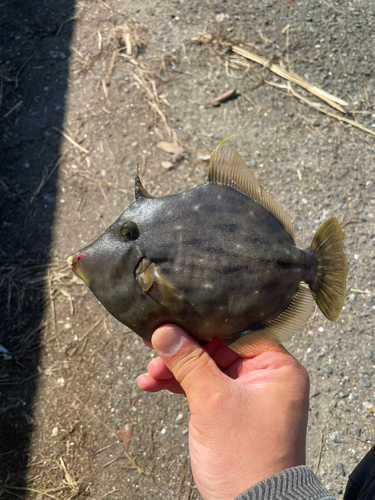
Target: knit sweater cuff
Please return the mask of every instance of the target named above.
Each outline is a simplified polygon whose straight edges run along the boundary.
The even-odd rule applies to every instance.
[[[314,473],[307,466],[297,466],[283,471],[267,478],[253,486],[235,498],[235,500],[328,500],[335,500],[322,485]]]

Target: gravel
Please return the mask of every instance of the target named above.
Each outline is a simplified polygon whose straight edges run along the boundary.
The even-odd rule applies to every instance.
[[[317,476],[337,498],[341,498],[349,474],[365,454],[375,431],[374,401],[375,351],[375,190],[374,137],[331,118],[290,95],[286,89],[264,83],[286,84],[267,70],[252,64],[248,74],[228,72],[223,60],[209,52],[219,47],[190,42],[206,29],[244,43],[268,60],[290,65],[292,71],[349,102],[347,117],[375,130],[373,53],[375,25],[375,9],[371,0],[359,2],[314,2],[265,0],[260,2],[201,2],[195,1],[138,2],[107,0],[81,10],[75,22],[71,63],[68,81],[64,127],[90,154],[84,158],[67,142],[64,147],[73,149],[61,166],[56,193],[42,189],[32,213],[50,212],[53,200],[56,205],[52,243],[48,256],[61,260],[99,235],[133,199],[133,176],[135,163],[139,162],[148,188],[154,196],[185,190],[205,181],[207,155],[221,140],[235,132],[230,145],[239,150],[263,185],[293,219],[298,247],[306,248],[322,222],[333,215],[342,223],[350,271],[344,308],[337,322],[331,324],[317,309],[305,329],[285,346],[304,364],[312,379],[307,442],[307,464],[314,470],[318,462]],[[72,324],[59,333],[59,343],[54,340],[47,344],[32,372],[42,374],[33,404],[33,465],[28,471],[39,490],[50,468],[63,457],[94,498],[102,498],[110,492],[110,500],[155,498],[176,499],[188,447],[188,411],[185,399],[168,394],[140,394],[136,386],[136,376],[145,371],[151,355],[140,340],[111,318],[107,318],[108,331],[100,327],[89,334],[84,356],[70,356],[64,351],[104,313],[100,304],[78,286],[70,291],[74,299],[74,316],[66,296],[59,295],[56,304],[57,325]],[[141,50],[137,61],[151,68],[167,67],[156,80],[158,95],[165,94],[169,106],[162,104],[173,134],[186,152],[186,158],[168,170],[160,165],[169,157],[155,147],[158,140],[170,140],[162,122],[156,119],[142,90],[130,75],[137,67],[123,58],[108,76],[111,54],[98,53],[98,31],[104,36],[114,27],[130,19],[129,13],[146,26],[150,42]],[[126,420],[134,423],[128,452],[147,473],[143,476],[119,459],[108,466],[114,449],[123,457],[123,448],[104,448],[117,443],[101,422],[114,429]],[[19,141],[27,126],[16,136],[4,135],[3,140],[17,149],[16,159],[5,166],[10,172],[21,170],[31,175],[39,156],[30,164]],[[235,85],[238,98],[213,109],[206,103]],[[51,147],[51,123],[37,136],[41,153],[45,144]],[[185,499],[193,491],[191,473],[187,473],[181,494]],[[19,208],[25,195],[16,188],[10,197]],[[12,106],[25,99],[23,109],[32,111],[32,103],[19,94]],[[27,201],[39,186],[40,178],[31,180]],[[21,73],[45,63],[36,56]],[[8,117],[7,127],[16,127],[18,109]],[[18,229],[22,239],[31,224],[31,218]],[[24,240],[35,250],[37,237],[33,234]],[[75,393],[86,403],[88,410],[76,403]],[[297,87],[304,99],[316,100]],[[107,84],[108,99],[103,95],[103,82]],[[289,48],[284,28],[289,25]],[[219,56],[229,56],[227,46]],[[9,259],[18,253],[18,248],[9,253]],[[5,210],[3,226],[8,229]],[[79,177],[82,172],[94,180]],[[54,437],[45,444],[45,435]],[[55,51],[55,35],[50,36]]]

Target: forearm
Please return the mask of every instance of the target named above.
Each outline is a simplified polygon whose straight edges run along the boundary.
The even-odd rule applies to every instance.
[[[335,500],[322,485],[314,473],[307,466],[297,466],[283,471],[268,478],[256,484],[235,498],[235,500],[293,500],[297,498],[300,500]]]

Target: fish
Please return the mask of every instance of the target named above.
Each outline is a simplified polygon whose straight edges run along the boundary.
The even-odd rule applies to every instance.
[[[137,168],[135,176],[135,200],[104,233],[93,242],[68,258],[69,267],[81,278],[106,309],[118,320],[149,343],[156,328],[168,323],[179,325],[203,345],[217,337],[241,357],[252,357],[288,339],[305,327],[315,302],[325,317],[334,322],[341,312],[345,300],[348,265],[344,249],[344,235],[336,218],[331,218],[321,225],[307,250],[296,247],[292,221],[271,195],[261,186],[241,155],[222,141],[210,157],[207,182],[187,191],[162,197],[155,197],[149,194],[143,185]]]

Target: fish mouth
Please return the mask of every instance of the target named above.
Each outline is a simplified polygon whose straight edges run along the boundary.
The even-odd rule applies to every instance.
[[[67,260],[70,270],[75,271],[75,266],[78,261],[82,259],[84,253],[78,252],[69,257]]]
[[[84,256],[85,255],[81,252],[76,252],[76,253],[70,256],[67,260],[69,267],[69,269],[75,273],[76,275],[85,281],[84,278],[82,270],[78,263]]]

